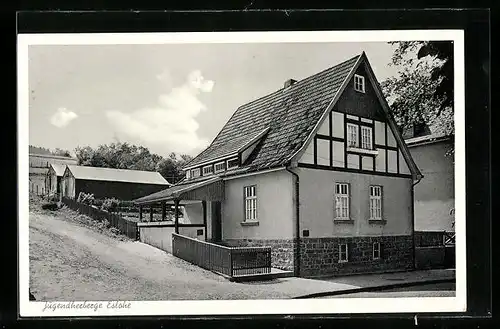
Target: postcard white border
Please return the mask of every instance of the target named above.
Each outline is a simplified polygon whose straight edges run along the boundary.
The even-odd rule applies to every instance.
[[[463,30],[375,30],[369,31],[243,32],[152,33],[40,34],[18,34],[18,138],[19,242],[19,270],[20,316],[25,317],[113,316],[164,315],[241,315],[264,314],[332,314],[355,313],[397,313],[462,312],[466,310],[466,256],[465,233],[465,122],[464,37]],[[352,298],[297,300],[267,300],[165,301],[131,301],[131,308],[123,309],[108,309],[106,300],[101,303],[105,306],[97,311],[90,309],[59,309],[55,311],[42,311],[46,303],[29,301],[29,211],[27,203],[29,199],[28,165],[29,141],[28,49],[30,45],[93,45],[116,44],[156,44],[223,43],[344,42],[366,42],[407,41],[413,40],[453,40],[455,47],[454,52],[455,94],[455,178],[456,286],[456,297],[374,298]]]

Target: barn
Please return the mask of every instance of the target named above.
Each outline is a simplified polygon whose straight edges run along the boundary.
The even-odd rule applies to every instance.
[[[93,194],[96,199],[115,198],[122,200],[131,200],[157,192],[165,189],[171,185],[157,172],[120,169],[83,166],[67,165],[62,180],[62,194],[64,197],[77,198],[80,192],[89,193]]]

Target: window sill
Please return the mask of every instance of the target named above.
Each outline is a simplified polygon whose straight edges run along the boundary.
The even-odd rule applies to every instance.
[[[379,224],[384,225],[388,222],[386,220],[382,219],[370,219],[368,220],[369,224]]]
[[[363,154],[376,155],[374,156],[378,155],[378,150],[366,149],[355,147],[348,147],[347,150],[349,152],[359,153]]]
[[[343,223],[346,224],[354,224],[354,220],[348,219],[333,219],[334,223],[339,224]]]
[[[348,260],[339,260],[338,263],[348,263]]]
[[[242,227],[243,226],[259,226],[259,221],[245,221],[240,223]]]

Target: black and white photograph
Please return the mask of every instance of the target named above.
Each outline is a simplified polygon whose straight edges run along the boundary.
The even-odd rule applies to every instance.
[[[19,122],[19,263],[21,316],[269,314],[404,312],[460,312],[466,309],[464,69],[463,34],[461,30],[416,30],[412,31],[231,32],[190,33],[24,34],[18,35],[18,116],[28,119]]]

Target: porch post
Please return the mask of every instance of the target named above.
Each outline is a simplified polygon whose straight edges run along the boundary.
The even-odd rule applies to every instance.
[[[143,218],[143,206],[141,205],[139,205],[139,221],[142,222]]]
[[[165,221],[166,217],[166,202],[164,201],[161,203],[162,207],[162,221]]]
[[[175,229],[175,233],[178,234],[179,232],[179,216],[178,212],[179,204],[179,200],[177,199],[175,199]]]
[[[153,220],[153,204],[151,204],[150,207],[150,222],[154,221]]]
[[[205,242],[207,239],[207,213],[206,200],[202,200],[203,219],[204,228]]]

